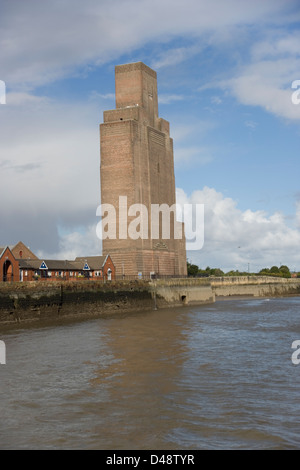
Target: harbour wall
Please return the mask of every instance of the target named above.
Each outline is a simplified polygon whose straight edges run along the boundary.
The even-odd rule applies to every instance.
[[[40,281],[13,283],[0,283],[0,328],[7,326],[18,326],[22,323],[37,322],[43,324],[48,321],[60,319],[84,319],[115,314],[126,314],[126,312],[156,309],[189,305],[189,306],[215,302],[219,298],[240,296],[269,297],[289,295],[300,295],[300,279],[288,279],[257,276],[245,276],[243,277],[204,278],[167,279],[161,279],[149,281],[138,280],[134,281],[111,281],[105,282],[99,281],[75,281],[47,282]]]
[[[176,279],[158,280],[151,282],[151,290],[153,295],[157,297],[157,307],[192,305],[197,305],[205,303],[211,303],[215,301],[215,296],[210,281],[206,279],[188,278],[184,279]]]
[[[214,302],[215,298],[210,284],[207,280],[195,279],[169,279],[165,280],[145,281],[141,280],[133,281],[109,281],[104,283],[100,281],[75,281],[48,282],[38,281],[19,283],[0,283],[0,326],[6,325],[13,326],[35,321],[44,323],[49,320],[66,319],[84,319],[115,314],[122,314],[132,311],[138,311],[190,304],[197,304]]]
[[[212,289],[216,297],[248,296],[261,297],[272,297],[288,295],[300,295],[300,279],[294,278],[285,278],[262,276],[237,276],[231,277],[227,277],[213,278],[211,282]]]

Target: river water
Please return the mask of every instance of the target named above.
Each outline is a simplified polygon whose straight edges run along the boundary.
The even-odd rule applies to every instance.
[[[292,342],[300,339],[300,297],[289,298],[220,300],[210,305],[169,309],[153,310],[84,321],[0,332],[0,338],[6,344],[6,365],[0,365],[0,449],[104,449],[108,450],[215,449],[300,449],[300,366],[292,362]]]

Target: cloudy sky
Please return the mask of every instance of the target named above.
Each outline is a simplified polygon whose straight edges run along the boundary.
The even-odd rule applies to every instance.
[[[0,79],[6,83],[6,104],[0,104],[0,188],[1,204],[0,245],[22,241],[41,257],[71,258],[101,253],[101,246],[96,234],[96,211],[100,201],[100,181],[99,128],[104,110],[114,109],[114,66],[140,60],[158,72],[159,115],[169,121],[174,142],[175,172],[178,202],[205,204],[205,240],[202,250],[188,252],[188,259],[203,268],[207,266],[255,271],[274,265],[287,264],[291,269],[300,270],[300,163],[300,49],[300,4],[299,0],[141,0],[44,0],[0,0]]]

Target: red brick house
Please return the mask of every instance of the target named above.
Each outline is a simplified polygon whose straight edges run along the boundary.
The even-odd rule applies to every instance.
[[[19,271],[19,265],[18,261],[14,256],[9,246],[4,247],[0,247],[0,282],[8,281],[9,282],[15,281],[19,281],[20,274]]]
[[[14,246],[0,247],[0,282],[6,282],[27,281],[40,280],[47,281],[64,279],[69,280],[87,279],[92,280],[111,280],[115,279],[115,267],[109,255],[86,257],[78,257],[73,261],[40,259],[27,247],[21,241]]]
[[[19,241],[15,246],[11,247],[11,250],[13,254],[16,259],[38,259],[38,257],[31,251],[29,247],[25,246],[25,245],[23,242]]]
[[[88,272],[90,278],[95,279],[103,278],[109,280],[115,279],[115,267],[110,255],[101,255],[103,256],[81,257],[77,257],[73,263],[73,265],[78,262],[77,266],[81,267],[81,270]],[[82,269],[83,262],[84,265]]]
[[[19,264],[18,260],[23,258],[30,259],[38,259],[36,255],[21,241],[15,245],[5,246],[0,247],[0,282],[9,281],[20,281],[20,275]]]
[[[68,280],[88,279],[91,280],[111,280],[115,279],[115,268],[109,255],[105,256],[100,256],[76,258],[75,261],[61,260],[49,260],[45,259],[27,260],[23,259],[19,260],[20,272],[20,281],[29,281],[41,279],[50,281],[63,279]]]

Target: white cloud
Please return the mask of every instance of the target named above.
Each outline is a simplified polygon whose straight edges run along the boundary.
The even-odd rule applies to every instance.
[[[285,58],[291,56],[291,57],[300,56],[299,46],[300,40],[300,32],[296,31],[288,33],[279,31],[274,32],[270,31],[272,32],[267,33],[268,39],[253,45],[251,53],[252,54],[252,58],[256,61],[267,58],[276,58],[280,57]]]
[[[182,95],[174,94],[159,94],[158,100],[159,104],[170,104],[170,103],[184,100],[186,98]]]
[[[300,106],[295,105],[292,101],[292,95],[293,93],[292,84],[294,80],[300,79],[300,55],[299,44],[300,36],[299,32],[293,33],[268,33],[268,41],[264,40],[256,43],[252,46],[250,63],[241,67],[233,78],[222,83],[225,88],[229,88],[237,99],[243,104],[253,106],[259,106],[263,108],[268,112],[283,118],[293,120],[300,120]]]
[[[202,0],[186,0],[183,4],[182,0],[124,0],[101,1],[87,0],[83,3],[77,0],[42,2],[28,0],[24,2],[6,2],[1,6],[0,32],[0,46],[1,50],[0,69],[7,84],[22,87],[44,84],[62,77],[73,75],[78,67],[89,68],[120,57],[122,53],[136,50],[150,41],[167,43],[170,39],[187,35],[191,38],[203,37],[212,41],[216,32],[224,38],[221,32],[238,26],[247,28],[251,24],[264,25],[296,20],[298,15],[291,17],[289,12],[297,5],[297,1],[286,2],[282,0],[277,0],[242,2],[238,0],[216,0],[209,2]],[[192,53],[195,46],[173,48],[168,54],[162,53],[156,60],[156,66],[168,64],[176,64],[185,59],[186,55]]]
[[[101,117],[99,106],[92,102],[82,103],[57,102],[40,99],[23,99],[23,94],[19,101],[19,96],[14,105],[8,103],[2,108],[0,117],[1,139],[0,169],[1,173],[1,199],[7,203],[1,206],[2,225],[0,229],[0,239],[13,244],[15,236],[32,245],[32,249],[47,247],[53,251],[57,250],[59,239],[57,229],[59,222],[71,229],[81,224],[90,225],[96,218],[96,209],[100,201],[100,177],[99,124]]]
[[[257,64],[251,68],[249,67],[245,69],[242,75],[231,80],[229,84],[234,94],[242,104],[254,106],[259,106],[263,108],[268,112],[287,119],[296,120],[300,120],[300,107],[296,105],[292,102],[292,95],[293,91],[291,87],[292,82],[296,74],[296,67],[300,68],[300,59],[298,65],[294,67],[295,71],[290,73],[291,81],[289,87],[285,87],[285,89],[281,89],[278,85],[273,82],[278,78],[278,71],[272,79],[269,73],[265,73],[259,70],[261,65],[265,65],[268,69],[268,64]],[[277,64],[269,64],[270,69],[285,68],[284,64],[277,60]]]
[[[58,250],[55,252],[47,252],[46,248],[37,251],[37,257],[44,259],[64,259],[73,260],[79,256],[95,256],[101,254],[102,250],[101,246],[101,241],[97,238],[96,231],[96,224],[92,224],[75,230],[60,234]]]
[[[212,188],[205,187],[201,190],[195,191],[189,196],[181,189],[177,189],[177,203],[182,204],[204,204],[205,218],[204,226],[205,236],[204,246],[199,252],[188,252],[188,257],[202,268],[208,265],[212,267],[219,267],[227,271],[233,269],[247,270],[248,263],[250,263],[251,270],[256,271],[264,267],[269,267],[282,263],[288,265],[292,270],[296,267],[300,268],[300,230],[289,226],[285,217],[279,212],[269,215],[263,211],[254,211],[250,209],[243,211],[238,208],[237,202]],[[299,220],[299,206],[295,217]]]
[[[188,59],[189,59],[199,53],[203,47],[197,44],[190,46],[182,47],[171,49],[171,48],[161,53],[158,58],[155,59],[152,64],[152,67],[159,70],[160,68],[172,66],[177,65]]]
[[[37,96],[30,93],[24,92],[11,92],[6,94],[6,102],[7,106],[33,105],[32,104],[36,105],[45,103],[46,102],[50,100],[46,97],[44,96]]]

